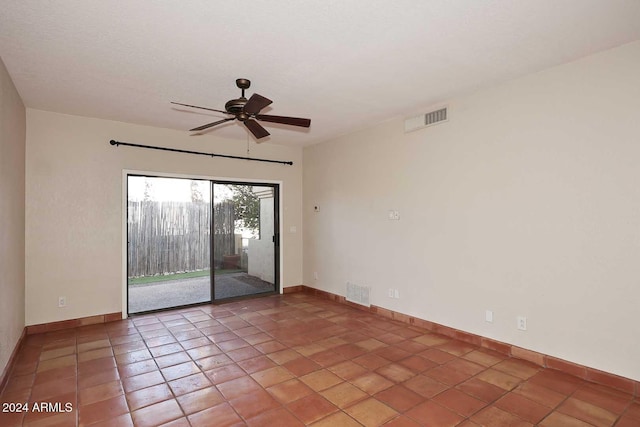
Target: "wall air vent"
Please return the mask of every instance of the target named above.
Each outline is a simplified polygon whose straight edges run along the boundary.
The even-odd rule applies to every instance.
[[[421,115],[409,118],[405,120],[405,132],[409,132],[413,131],[429,126],[448,121],[448,112],[447,107],[445,107]]]
[[[350,302],[356,303],[370,308],[370,287],[362,286],[347,282],[346,300]]]

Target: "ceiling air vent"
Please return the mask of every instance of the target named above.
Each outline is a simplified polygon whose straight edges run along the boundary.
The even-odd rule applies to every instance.
[[[440,109],[429,112],[425,114],[406,119],[405,122],[405,132],[409,132],[429,126],[444,122],[448,120],[448,112],[446,107]]]

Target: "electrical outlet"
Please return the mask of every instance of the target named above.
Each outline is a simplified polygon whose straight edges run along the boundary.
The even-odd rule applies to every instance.
[[[526,331],[527,329],[527,321],[526,317],[522,316],[518,316],[517,319],[517,329],[519,330]]]
[[[319,278],[318,272],[314,272],[313,275],[314,275],[314,279],[316,280],[320,279]]]
[[[390,298],[394,298],[394,289],[390,288],[388,290],[388,297]]]
[[[62,296],[61,295],[58,299],[58,307],[61,308],[66,306],[66,297]]]
[[[400,218],[400,216],[399,211],[395,210],[389,210],[388,215],[388,219],[391,220],[399,220]]]
[[[394,298],[398,299],[400,298],[399,291],[398,289],[394,289]]]
[[[314,212],[320,212],[320,207],[317,205],[315,205],[314,208]]]
[[[486,322],[493,323],[493,311],[489,310],[486,310],[485,317]]]

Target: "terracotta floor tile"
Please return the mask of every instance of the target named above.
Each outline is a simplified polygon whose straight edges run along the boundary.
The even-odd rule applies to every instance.
[[[320,365],[324,367],[329,367],[344,361],[348,359],[347,357],[339,353],[334,352],[332,348],[309,356],[310,360],[311,359]]]
[[[128,413],[122,415],[111,418],[105,420],[91,425],[91,427],[134,427],[134,425],[130,414]]]
[[[277,400],[283,404],[289,403],[314,393],[314,391],[305,384],[297,379],[293,379],[267,388],[267,389]]]
[[[163,368],[187,362],[192,360],[186,352],[179,352],[159,357],[155,357],[155,361],[159,368]]]
[[[124,394],[118,396],[91,404],[83,406],[79,409],[79,421],[80,425],[87,425],[117,417],[124,414],[128,414],[129,410]]]
[[[155,385],[160,384],[165,382],[165,379],[159,371],[153,371],[135,376],[122,379],[122,385],[124,389],[127,393]]]
[[[241,377],[246,376],[246,372],[236,364],[230,364],[206,371],[205,373],[210,380],[214,384],[220,384]]]
[[[102,384],[108,382],[119,380],[120,378],[118,370],[115,368],[111,368],[106,370],[96,372],[92,374],[85,374],[78,376],[77,383],[78,389],[82,389],[93,386]]]
[[[426,333],[426,334],[412,338],[413,341],[420,343],[429,347],[433,347],[437,346],[442,345],[450,341],[450,339],[446,337],[439,335],[431,333]]]
[[[223,353],[223,351],[217,346],[213,344],[203,346],[194,348],[186,351],[193,360],[196,360]]]
[[[450,387],[446,385],[437,381],[436,380],[421,374],[422,375],[418,375],[404,383],[403,385],[416,393],[422,396],[427,398],[431,398],[445,390]]]
[[[224,398],[220,392],[214,387],[206,388],[182,395],[177,397],[177,400],[185,414],[189,415],[206,409],[224,402]]]
[[[370,398],[355,404],[345,409],[344,411],[353,418],[365,426],[380,426],[397,415],[397,412],[388,406],[374,398]]]
[[[375,370],[381,367],[391,363],[389,360],[375,354],[366,354],[351,360],[369,370]]]
[[[279,366],[275,366],[262,371],[256,372],[250,376],[264,388],[286,381],[293,378],[295,376],[293,374],[283,367]]]
[[[312,360],[305,357],[301,357],[282,364],[286,368],[296,376],[302,376],[308,374],[317,370],[321,369],[321,366]]]
[[[250,346],[251,347],[247,347],[235,350],[230,351],[225,353],[227,356],[236,362],[238,362],[252,358],[262,355],[259,351],[254,348]]]
[[[113,356],[113,350],[110,346],[106,348],[101,348],[95,349],[77,354],[78,362],[83,362],[91,360],[105,358]]]
[[[516,415],[521,418],[534,424],[538,423],[550,413],[552,409],[528,399],[519,394],[513,393],[508,393],[508,394],[499,399],[495,404],[495,406],[505,411]]]
[[[495,385],[503,389],[508,391],[513,389],[523,381],[521,379],[497,370],[490,368],[477,375],[476,379],[477,378],[488,383]]]
[[[114,381],[91,387],[78,391],[78,397],[80,406],[86,405],[104,400],[124,394],[124,390],[120,381]]]
[[[174,394],[174,395],[179,396],[193,391],[211,386],[212,384],[206,375],[202,373],[198,373],[196,374],[184,377],[168,382],[168,383]]]
[[[154,427],[173,420],[183,417],[184,415],[175,399],[168,400],[145,407],[132,412],[132,417],[136,427]]]
[[[24,425],[31,427],[65,427],[72,426],[76,425],[76,414],[72,412],[68,413],[60,413],[46,414],[47,416],[43,418],[37,420],[33,422],[28,421],[28,417],[25,417]]]
[[[116,367],[118,367],[115,357],[108,357],[106,358],[96,359],[80,363],[78,363],[77,367],[77,371],[79,375],[92,374],[104,370]]]
[[[405,412],[423,401],[424,397],[407,388],[402,385],[396,385],[374,395],[375,398],[399,412]]]
[[[149,348],[162,346],[168,344],[176,343],[178,341],[171,335],[165,335],[161,336],[147,339],[144,342]],[[183,346],[184,347],[184,343],[181,343]]]
[[[74,413],[1,414],[0,425],[75,425],[78,416],[80,425],[105,426],[155,425],[168,427],[244,425],[310,425],[323,426],[378,425],[405,426],[457,424],[461,427],[521,425],[562,426],[605,426],[628,427],[640,425],[640,404],[629,394],[489,350],[308,294],[296,293],[213,305],[206,305],[134,317],[130,319],[26,336],[0,401],[72,402]]]
[[[492,406],[484,409],[475,415],[471,417],[471,421],[472,421],[482,426],[499,427],[531,427],[534,425],[516,416],[500,409]]]
[[[374,353],[390,361],[394,362],[399,361],[411,355],[412,354],[407,351],[392,345],[387,347],[381,348],[375,351]]]
[[[415,376],[415,373],[409,369],[399,364],[395,363],[391,363],[380,368],[376,370],[377,373],[394,382],[399,383],[403,382]]]
[[[191,427],[191,425],[186,417],[185,417],[174,420],[167,423],[165,423],[159,426],[160,427]]]
[[[340,377],[346,380],[350,380],[363,374],[368,372],[366,368],[362,367],[362,366],[351,361],[345,361],[332,366],[326,368]]]
[[[193,362],[186,362],[181,364],[170,366],[166,368],[161,369],[162,374],[166,380],[166,381],[170,381],[187,376],[198,373],[200,372],[200,368]]]
[[[246,420],[266,411],[274,409],[282,406],[268,393],[263,389],[245,393],[241,396],[231,400],[230,403],[239,415]]]
[[[394,418],[390,421],[385,424],[385,427],[423,427],[421,424],[412,419],[405,415],[401,415]]]
[[[211,344],[211,342],[207,337],[203,336],[195,338],[191,339],[185,340],[180,340],[180,343],[185,350],[189,350],[195,348]]]
[[[605,388],[606,387],[591,385],[587,385],[580,388],[572,395],[572,397],[607,410],[619,416],[629,405],[633,399],[633,396]]]
[[[407,416],[424,425],[432,425],[440,427],[445,427],[454,426],[460,423],[464,419],[461,416],[432,401],[426,401],[416,406],[412,409],[406,412]]]
[[[40,354],[40,361],[50,360],[58,357],[71,355],[76,353],[76,348],[75,344],[70,346],[62,347],[44,351]]]
[[[246,373],[251,374],[270,368],[277,366],[273,361],[266,356],[262,355],[256,357],[238,362],[237,366],[238,364]]]
[[[487,403],[471,396],[457,389],[449,389],[436,396],[433,400],[443,406],[464,417],[468,417],[474,414],[486,406]]]
[[[231,400],[244,394],[257,390],[262,389],[262,387],[257,383],[249,376],[244,376],[216,385],[218,389],[223,395],[227,400]]]
[[[147,349],[144,341],[138,341],[126,343],[119,345],[113,347],[113,354],[118,355],[130,352],[143,350]]]
[[[473,378],[455,387],[476,398],[485,402],[490,403],[496,400],[505,393],[505,390],[495,385],[488,383],[477,378]]]
[[[76,366],[76,357],[75,353],[70,355],[64,356],[46,360],[40,362],[37,367],[37,374],[47,370],[54,369],[67,366]]]
[[[451,354],[435,348],[432,348],[419,353],[419,355],[438,364],[443,364],[450,361],[455,359],[457,357]]]
[[[484,349],[478,349],[464,355],[463,358],[486,367],[490,367],[500,362],[506,358],[506,356]]]
[[[289,349],[277,351],[268,354],[268,357],[278,365],[282,365],[293,360],[300,358],[301,354],[293,350]]]
[[[363,425],[356,421],[344,412],[336,412],[310,425],[313,427],[359,427]]]
[[[303,382],[309,386],[312,389],[318,392],[326,389],[342,382],[343,380],[339,377],[330,371],[326,369],[322,369],[303,376],[298,378]]]
[[[288,410],[291,412],[306,425],[308,425],[338,411],[337,407],[320,395],[314,393],[310,395],[297,400],[287,405]]]
[[[452,340],[444,344],[437,346],[440,350],[450,353],[458,357],[462,356],[472,351],[477,349],[477,347],[460,341]]]
[[[121,378],[126,378],[154,371],[159,369],[153,359],[149,359],[143,361],[119,366],[118,369]]]
[[[451,367],[447,364],[438,366],[423,373],[423,375],[427,376],[450,386],[454,386],[465,381],[474,376],[473,374],[466,373]]]
[[[193,427],[224,427],[242,425],[242,420],[232,407],[226,402],[200,412],[193,414],[188,417],[189,421]]]
[[[229,358],[223,354],[220,354],[196,360],[195,362],[201,370],[205,371],[210,370],[226,365],[235,363]]]
[[[519,394],[527,398],[550,408],[554,408],[559,405],[562,401],[566,399],[565,395],[556,392],[540,385],[528,382],[526,382],[518,386],[512,393]]]
[[[153,358],[151,354],[148,350],[138,350],[131,352],[123,353],[115,356],[116,361],[119,366],[134,363]]]
[[[173,398],[173,395],[167,384],[163,383],[125,394],[131,411],[132,411],[157,403]]]
[[[77,391],[76,390],[76,377],[70,377],[58,380],[54,380],[36,385],[32,388],[31,396],[29,400],[33,402],[47,400],[59,395]]]
[[[358,401],[368,397],[368,394],[351,384],[346,382],[344,382],[324,390],[320,394],[332,403],[340,408],[344,408]]]
[[[249,426],[262,427],[267,426],[290,427],[302,427],[305,425],[284,408],[277,408],[260,414],[247,420],[247,425]]]
[[[493,366],[494,369],[498,370],[519,378],[524,379],[528,379],[538,373],[542,369],[532,363],[526,361],[515,359],[507,359]]]
[[[540,372],[531,377],[528,381],[531,383],[541,385],[549,389],[567,395],[569,395],[576,391],[579,387],[586,382],[573,376],[556,371],[547,369]]]
[[[543,420],[539,425],[541,427],[592,427],[592,425],[577,419],[561,413],[556,411],[552,413]]]
[[[415,373],[421,373],[425,371],[433,368],[438,365],[432,361],[420,356],[414,355],[415,356],[410,356],[398,362],[402,365],[406,367]]]
[[[557,411],[586,422],[596,426],[611,426],[616,421],[617,416],[611,412],[599,407],[572,397],[570,397],[558,407]]]
[[[77,369],[75,365],[71,365],[58,368],[46,370],[36,374],[29,374],[33,379],[33,385],[34,387],[47,382],[59,380],[72,377],[75,378],[77,374]]]

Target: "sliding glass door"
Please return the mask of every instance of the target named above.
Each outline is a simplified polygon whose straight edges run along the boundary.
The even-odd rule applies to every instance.
[[[277,187],[236,183],[215,183],[213,187],[214,201],[214,278],[215,300],[276,291],[276,247],[275,218],[277,194]]]
[[[230,183],[217,181],[128,175],[127,180],[127,272],[128,313],[132,314],[253,295],[276,292],[278,272],[278,186],[269,184]]]

